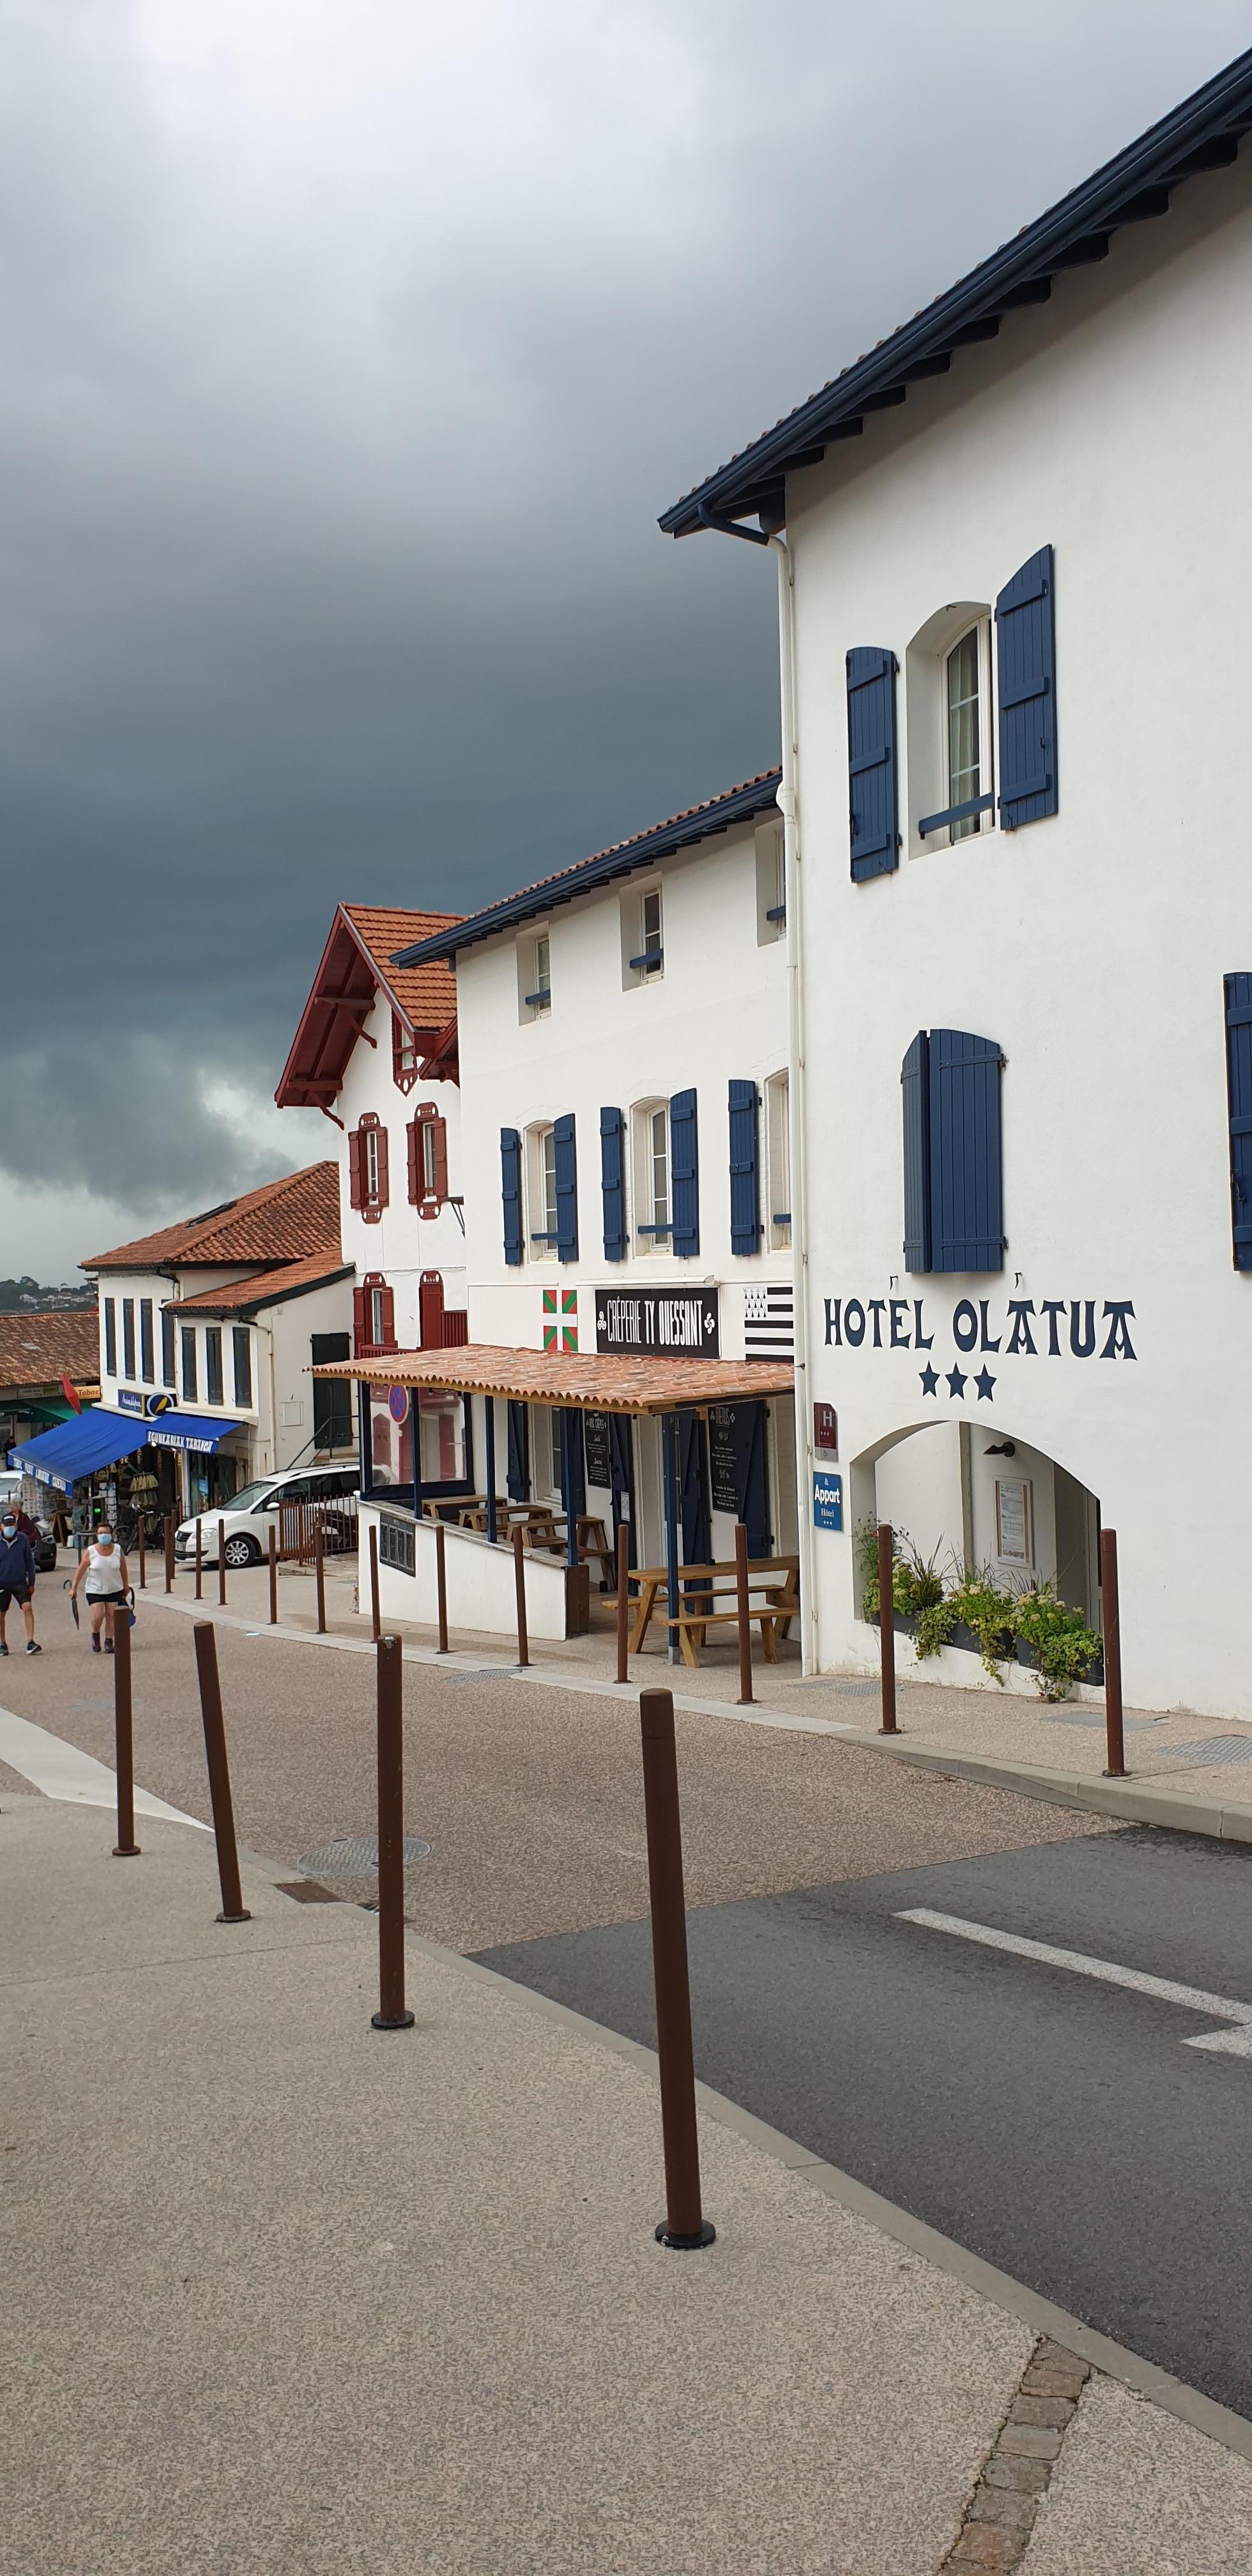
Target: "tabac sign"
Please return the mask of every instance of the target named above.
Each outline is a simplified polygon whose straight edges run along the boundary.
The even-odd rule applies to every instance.
[[[963,1400],[968,1382],[980,1400],[992,1400],[998,1369],[1006,1359],[1135,1362],[1138,1354],[1132,1334],[1136,1308],[1130,1299],[1070,1298],[961,1298],[946,1319],[923,1297],[825,1298],[824,1340],[827,1347],[916,1353],[922,1362],[918,1374],[923,1396],[939,1400],[943,1389],[951,1400]]]
[[[601,1288],[595,1295],[596,1343],[597,1352],[661,1357],[720,1356],[718,1290],[657,1288],[626,1292]]]

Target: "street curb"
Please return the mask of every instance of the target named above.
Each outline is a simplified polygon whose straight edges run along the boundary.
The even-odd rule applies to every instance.
[[[1109,1779],[1025,1764],[1013,1764],[870,1735],[844,1733],[841,1738],[900,1762],[1080,1810],[1238,1843],[1252,1843],[1252,1807],[1230,1807],[1171,1791],[1155,1780]]]
[[[1240,2457],[1252,2462],[1252,2422],[1095,2329],[828,2162],[699,2080],[695,2087],[699,2110],[833,2201],[1041,2335],[1067,2347],[1098,2369]],[[659,2082],[658,2061],[654,2050],[475,1960],[428,1940],[406,1925],[406,1945],[433,1961],[504,1988],[507,1994],[639,2066]]]

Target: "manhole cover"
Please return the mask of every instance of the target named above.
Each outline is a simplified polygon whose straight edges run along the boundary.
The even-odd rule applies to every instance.
[[[1226,1764],[1252,1759],[1252,1738],[1212,1738],[1189,1743],[1161,1746],[1162,1752],[1167,1752],[1176,1761],[1191,1764]]]
[[[378,1844],[375,1838],[358,1837],[337,1839],[302,1856],[299,1867],[312,1875],[326,1875],[349,1879],[369,1877],[378,1869]],[[410,1866],[430,1856],[430,1845],[424,1841],[405,1836],[401,1846],[403,1866]]]

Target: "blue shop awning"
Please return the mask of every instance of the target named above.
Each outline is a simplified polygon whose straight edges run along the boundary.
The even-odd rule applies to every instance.
[[[63,1490],[138,1449],[149,1436],[150,1426],[140,1418],[94,1405],[52,1429],[15,1444],[13,1454],[19,1465]]]
[[[212,1416],[177,1412],[170,1410],[144,1424],[144,1437],[148,1445],[206,1454],[214,1454],[223,1439],[241,1427],[237,1421]]]

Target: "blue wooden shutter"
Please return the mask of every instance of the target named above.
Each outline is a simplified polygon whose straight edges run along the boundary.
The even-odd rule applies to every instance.
[[[929,1095],[929,1043],[926,1031],[918,1034],[906,1053],[902,1067],[904,1192],[904,1266],[908,1273],[929,1273],[931,1266]]]
[[[963,1032],[936,1029],[929,1036],[929,1071],[931,1268],[936,1272],[994,1272],[1003,1269],[1000,1084],[1002,1058],[997,1043]]]
[[[753,1255],[759,1251],[762,1231],[759,1204],[759,1097],[755,1081],[729,1080],[729,1148],[731,1248],[734,1255]]]
[[[678,1421],[678,1442],[683,1565],[706,1565],[711,1561],[706,1426],[698,1415],[681,1415]]]
[[[600,1115],[601,1163],[604,1256],[608,1261],[621,1261],[625,1256],[626,1244],[624,1167],[624,1128],[623,1113],[619,1108],[602,1107]]]
[[[504,1255],[506,1266],[519,1266],[523,1257],[521,1194],[521,1140],[518,1130],[504,1127],[501,1131],[501,1153]]]
[[[554,1137],[557,1221],[557,1258],[564,1263],[578,1260],[578,1244],[575,1120],[572,1114],[554,1120]]]
[[[1225,977],[1225,999],[1233,1242],[1234,1262],[1237,1269],[1252,1269],[1252,974],[1238,973]]]
[[[732,1426],[738,1517],[746,1526],[748,1557],[759,1560],[770,1557],[772,1540],[769,1518],[768,1477],[766,1442],[767,1407],[763,1402],[737,1404],[733,1409]]]
[[[670,1097],[671,1213],[671,1245],[676,1256],[686,1258],[697,1256],[700,1248],[699,1223],[697,1096],[694,1087]]]
[[[999,809],[1003,828],[1012,829],[1056,813],[1058,809],[1053,551],[1049,544],[1024,564],[1000,593],[996,603],[998,674],[1000,786]]]
[[[896,660],[892,653],[881,648],[855,648],[846,655],[851,875],[858,883],[898,867],[898,778],[896,712]]]
[[[507,1410],[507,1490],[509,1498],[515,1501],[528,1501],[530,1497],[529,1456],[529,1430],[527,1406],[524,1402],[510,1399]]]

